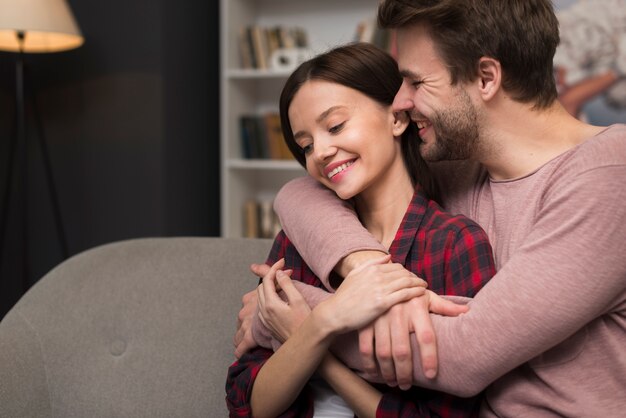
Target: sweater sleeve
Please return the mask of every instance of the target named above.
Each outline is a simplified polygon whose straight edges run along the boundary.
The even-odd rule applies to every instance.
[[[329,275],[340,260],[351,253],[362,250],[375,250],[387,253],[385,247],[380,243],[363,227],[350,204],[340,199],[330,190],[326,188],[312,178],[308,176],[289,181],[280,191],[275,200],[275,210],[279,217],[283,228],[299,252],[316,275],[329,288]]]
[[[626,306],[626,239],[626,187],[626,166],[621,165],[589,170],[572,180],[558,183],[551,191],[533,229],[513,256],[470,303],[470,311],[458,317],[431,315],[438,343],[439,372],[435,380],[424,378],[419,359],[419,350],[413,337],[414,384],[462,396],[471,396],[478,393],[497,378],[564,341],[591,322],[603,315],[616,312]],[[342,338],[342,345],[336,348],[335,354],[352,368],[361,369],[356,333]]]
[[[414,384],[463,396],[473,396],[502,375],[564,341],[593,320],[625,303],[626,251],[626,168],[621,162],[593,168],[555,183],[551,188],[531,232],[504,266],[477,295],[469,312],[459,317],[431,316],[438,341],[439,371],[437,379],[429,380],[424,377],[419,360],[419,350],[413,340]],[[345,232],[346,240],[323,239],[340,233],[343,239],[345,229],[363,230],[361,226],[350,223],[345,213],[340,223],[327,221],[342,207],[313,187],[312,180],[299,180],[283,191],[277,208],[305,258],[312,261],[320,273],[327,274],[339,260],[357,246],[350,238],[356,232]],[[347,364],[357,369],[361,366],[357,338],[353,335],[342,339],[342,346],[334,352]],[[296,193],[299,188],[306,196]]]

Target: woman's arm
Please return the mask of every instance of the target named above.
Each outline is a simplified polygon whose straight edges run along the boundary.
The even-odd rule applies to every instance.
[[[321,303],[307,316],[308,306],[286,275],[279,271],[276,276],[270,275],[265,277],[259,289],[259,304],[262,321],[282,340],[289,338],[265,364],[258,374],[253,387],[251,401],[253,411],[260,416],[271,416],[279,414],[293,402],[322,360],[333,338],[337,335],[363,326],[395,304],[424,293],[424,282],[416,277],[403,274],[386,280],[380,279],[367,282],[360,280],[352,284],[349,291],[341,291],[347,283],[351,282],[348,278],[334,296]],[[275,279],[286,294],[286,302],[279,298],[275,288]],[[376,261],[383,264],[388,261],[388,257]],[[338,369],[331,365],[331,374]]]
[[[327,352],[317,372],[350,407],[358,418],[366,418],[370,417],[375,418],[377,410],[383,395],[369,383],[360,377],[338,360],[329,352]]]

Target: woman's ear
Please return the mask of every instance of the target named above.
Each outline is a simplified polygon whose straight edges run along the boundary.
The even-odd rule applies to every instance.
[[[402,135],[409,125],[410,119],[407,113],[403,111],[401,112],[393,112],[393,136],[398,137]]]
[[[485,101],[491,100],[500,89],[502,80],[502,70],[500,62],[495,59],[487,57],[483,57],[479,60],[478,67],[478,91],[482,99]]]

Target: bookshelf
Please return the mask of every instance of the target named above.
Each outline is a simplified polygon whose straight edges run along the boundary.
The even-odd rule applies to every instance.
[[[302,28],[306,32],[311,52],[316,54],[338,45],[353,41],[359,22],[375,18],[378,0],[315,0],[220,0],[220,49],[220,83],[221,127],[220,131],[221,167],[221,235],[225,237],[244,237],[244,206],[249,199],[267,200],[272,199],[283,184],[296,177],[306,175],[304,169],[294,160],[243,159],[239,121],[241,115],[261,115],[268,112],[277,112],[279,95],[283,85],[291,70],[254,69],[242,68],[239,41],[241,27],[254,25],[265,27],[281,26]]]

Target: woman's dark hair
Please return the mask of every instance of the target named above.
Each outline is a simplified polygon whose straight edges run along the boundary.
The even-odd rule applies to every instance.
[[[295,95],[304,83],[310,80],[321,80],[339,84],[356,90],[388,108],[393,102],[394,98],[402,83],[402,78],[398,71],[397,64],[391,56],[371,44],[363,43],[355,43],[335,48],[303,63],[290,75],[283,88],[280,98],[280,113],[282,132],[287,145],[299,163],[306,168],[305,155],[294,139],[288,115],[289,107]],[[401,139],[401,147],[404,162],[413,184],[419,184],[431,199],[438,200],[439,195],[435,181],[426,163],[420,155],[419,146],[421,142],[414,123],[410,123]]]

